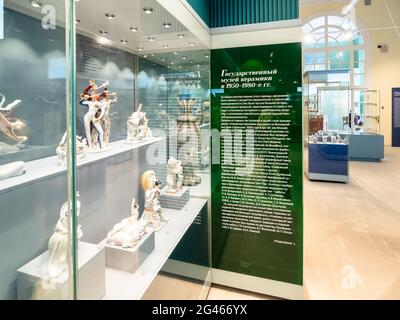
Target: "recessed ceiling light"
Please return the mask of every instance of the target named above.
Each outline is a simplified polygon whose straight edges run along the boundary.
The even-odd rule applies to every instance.
[[[209,54],[205,54],[205,58],[209,58]]]
[[[155,41],[155,37],[148,37],[148,41],[153,42]]]
[[[185,60],[187,59],[187,56],[182,56],[182,59]]]
[[[147,14],[152,14],[154,10],[152,9],[154,8],[146,7],[142,9],[144,10],[143,11]]]
[[[42,5],[40,2],[36,1],[31,1],[31,6],[35,8],[40,8]]]
[[[106,38],[104,37],[99,37],[98,39],[98,43],[101,44],[106,44],[110,41]]]
[[[155,55],[156,54],[151,54],[151,57],[154,57]]]
[[[135,32],[139,31],[138,30],[138,28],[136,27],[130,27],[130,31]]]
[[[98,32],[102,35],[108,35],[108,32],[104,30],[101,30]]]
[[[175,50],[174,55],[178,55],[178,52],[176,51]]]
[[[185,36],[184,34],[178,34],[178,38],[182,39],[186,37]]]
[[[125,45],[129,42],[128,41],[123,39],[119,41],[121,42],[121,43]]]
[[[163,57],[162,56],[161,61],[165,61],[167,59]]]
[[[168,23],[163,23],[163,27],[168,29],[169,28],[173,27],[172,26],[172,24],[167,22]]]
[[[192,60],[190,60],[190,63],[193,64],[195,62]]]
[[[195,46],[195,43],[194,42],[190,42],[189,45],[189,46],[193,46],[191,47]]]
[[[172,65],[174,65],[174,62],[169,63]]]
[[[115,14],[105,13],[106,18],[111,20],[114,19],[115,19]]]
[[[169,47],[168,46],[167,44],[163,44],[162,46],[164,49]]]
[[[146,58],[148,57],[147,54],[144,54],[143,57]]]
[[[142,47],[137,47],[138,52],[139,51],[143,51],[145,49]]]

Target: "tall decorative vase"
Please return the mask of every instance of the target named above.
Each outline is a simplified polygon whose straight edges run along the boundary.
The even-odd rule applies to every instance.
[[[191,95],[180,95],[177,101],[179,106],[181,107],[181,113],[177,118],[177,142],[178,160],[182,160],[183,170],[183,186],[198,186],[201,182],[201,178],[194,173],[194,169],[199,166],[200,162],[201,138],[197,117],[193,116],[193,108],[196,104],[198,100],[191,98]]]

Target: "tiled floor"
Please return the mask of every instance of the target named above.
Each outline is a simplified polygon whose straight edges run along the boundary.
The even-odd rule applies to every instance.
[[[304,257],[305,294],[307,299],[400,299],[400,149],[386,148],[386,160],[380,163],[351,162],[350,172],[351,180],[350,184],[339,184],[305,181],[304,235],[305,239]]]

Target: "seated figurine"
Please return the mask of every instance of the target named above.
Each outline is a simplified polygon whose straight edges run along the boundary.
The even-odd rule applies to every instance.
[[[19,161],[3,165],[0,165],[0,180],[1,180],[9,178],[20,175],[25,174],[25,162]]]
[[[125,248],[131,248],[135,247],[137,243],[141,240],[146,233],[146,222],[140,221],[139,218],[139,205],[135,201],[135,199],[133,199],[131,207],[131,217],[125,219],[116,225],[114,227],[112,231],[108,233],[107,239],[107,243],[114,246],[119,246]]]
[[[179,160],[174,159],[176,158],[171,157],[168,162],[167,171],[167,177],[166,179],[167,183],[167,187],[166,191],[171,193],[175,193],[180,191],[182,189],[183,175],[183,171],[182,162]]]
[[[62,207],[60,211],[60,217],[58,221],[56,226],[55,231],[49,240],[48,246],[49,256],[48,271],[50,278],[56,278],[60,275],[67,269],[68,263],[68,256],[70,251],[68,239],[69,239],[69,223],[68,219],[69,213],[69,205],[67,201]],[[83,235],[80,225],[77,228],[77,237],[79,241]],[[79,217],[80,207],[80,203],[78,200],[77,207],[77,214]]]
[[[142,188],[145,192],[145,207],[143,215],[143,219],[155,229],[160,229],[162,222],[168,221],[162,217],[162,211],[159,199],[161,193],[160,188],[161,182],[157,179],[154,171],[149,170],[144,173],[141,179]]]

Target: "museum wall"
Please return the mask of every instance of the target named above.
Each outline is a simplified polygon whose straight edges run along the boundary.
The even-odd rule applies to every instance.
[[[381,105],[385,107],[381,112],[381,133],[385,138],[385,145],[391,145],[392,141],[392,87],[400,87],[400,79],[398,73],[400,69],[400,38],[393,27],[390,17],[387,11],[383,0],[372,1],[372,6],[364,6],[362,0],[356,7],[356,13],[357,19],[368,31],[370,39],[369,47],[367,53],[370,58],[370,62],[368,70],[367,86],[372,89],[377,89],[381,91]],[[302,20],[315,15],[329,11],[340,13],[342,8],[349,1],[336,1],[331,3],[317,4],[301,5],[300,10],[300,16]],[[396,0],[389,0],[388,3],[397,25],[400,25],[400,1]],[[387,44],[389,51],[386,53],[381,53],[377,46],[379,44]]]

